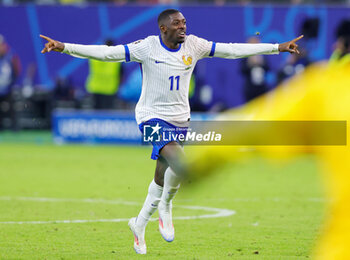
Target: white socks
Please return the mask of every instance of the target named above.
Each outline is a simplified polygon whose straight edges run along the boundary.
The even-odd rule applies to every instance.
[[[165,172],[164,179],[164,188],[156,184],[153,179],[150,185],[149,184],[148,194],[141,210],[138,216],[136,221],[136,225],[141,228],[145,228],[149,220],[158,207],[160,200],[162,204],[162,209],[164,209],[168,214],[171,209],[171,202],[180,186],[181,179],[168,167]]]
[[[170,205],[172,200],[177,192],[180,186],[181,178],[176,175],[171,169],[169,166],[166,171],[165,170],[163,192],[161,198],[162,209],[163,209],[167,212],[169,212],[171,205]]]
[[[164,188],[156,184],[154,180],[153,179],[150,185],[149,184],[148,194],[141,210],[138,216],[136,221],[136,225],[141,228],[145,228],[149,220],[152,215],[157,209],[162,195],[163,189]]]

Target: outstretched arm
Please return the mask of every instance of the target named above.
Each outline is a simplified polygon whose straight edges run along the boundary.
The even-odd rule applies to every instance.
[[[283,43],[279,44],[278,50],[280,51],[278,52],[284,52],[295,53],[299,54],[300,53],[298,49],[298,45],[295,43],[304,37],[303,35],[300,36],[290,41]]]
[[[40,37],[46,40],[47,40],[47,44],[46,42],[45,45],[44,49],[41,50],[41,53],[47,53],[45,52],[55,51],[62,52],[64,49],[64,44],[65,43],[54,40],[49,37],[40,34]]]
[[[270,54],[277,54],[280,52],[284,52],[295,53],[299,54],[298,47],[299,46],[295,43],[303,37],[303,35],[296,38],[291,41],[279,44],[270,44],[262,43],[252,44],[224,43],[216,43],[214,56],[217,57],[230,59],[234,59],[246,57],[255,55]]]
[[[122,45],[113,46],[99,45],[86,45],[63,43],[43,35],[39,35],[42,38],[48,41],[47,42],[41,52],[42,53],[46,53],[52,51],[62,52],[79,58],[90,58],[99,60],[104,61],[125,61],[125,47]]]

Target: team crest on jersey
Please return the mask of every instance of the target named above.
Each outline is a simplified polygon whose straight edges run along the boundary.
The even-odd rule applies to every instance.
[[[182,59],[184,63],[184,64],[188,66],[192,64],[192,57],[188,55],[184,55],[183,54]]]
[[[141,42],[143,40],[138,40],[136,41],[135,41],[131,44],[137,44]]]

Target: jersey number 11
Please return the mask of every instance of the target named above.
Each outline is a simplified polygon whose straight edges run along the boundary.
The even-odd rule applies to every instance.
[[[180,76],[175,76],[177,77],[171,76],[169,77],[170,83],[170,89],[172,92],[174,83],[174,79],[175,77],[176,85],[176,90],[179,90],[179,84]]]

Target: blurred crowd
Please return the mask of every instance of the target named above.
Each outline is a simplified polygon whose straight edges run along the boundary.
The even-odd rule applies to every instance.
[[[46,5],[57,4],[73,4],[96,3],[108,3],[120,5],[127,4],[214,4],[218,5],[233,4],[250,4],[248,3],[257,4],[263,4],[267,3],[278,4],[333,4],[350,4],[350,0],[0,0],[0,5],[14,5],[30,3]]]
[[[49,129],[51,125],[51,113],[53,109],[83,109],[87,110],[98,109],[106,110],[115,109],[133,110],[141,92],[142,78],[139,67],[128,64],[111,63],[89,60],[89,73],[84,86],[75,86],[69,78],[56,78],[52,89],[45,89],[35,86],[34,80],[37,73],[37,64],[31,64],[23,71],[21,67],[20,57],[11,49],[4,36],[0,35],[0,129],[10,129],[14,130],[40,128]],[[300,73],[315,60],[310,59],[310,48],[308,43],[318,38],[319,22],[317,17],[304,20],[300,31],[304,36],[299,45],[300,55],[288,55],[283,63],[272,69],[266,56],[254,56],[239,60],[239,72],[243,78],[242,95],[243,102],[248,102],[272,89],[294,75]],[[221,102],[213,102],[213,90],[206,80],[206,72],[201,71],[201,67],[197,66],[190,83],[189,97],[192,111],[208,111],[217,112],[230,108]],[[336,64],[350,62],[350,19],[341,21],[335,33],[336,40],[329,64]],[[261,39],[257,36],[248,38],[247,43],[259,43]],[[105,45],[115,45],[112,39],[106,39]]]

